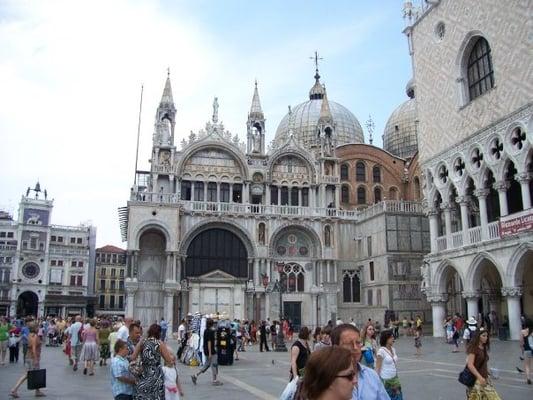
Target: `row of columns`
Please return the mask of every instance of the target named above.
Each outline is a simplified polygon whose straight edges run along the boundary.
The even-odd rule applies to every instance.
[[[507,308],[507,313],[509,320],[510,338],[517,341],[520,337],[521,323],[520,316],[520,300],[522,292],[520,287],[502,287],[501,294],[506,298]],[[446,317],[446,304],[448,300],[447,294],[443,293],[430,294],[426,297],[432,306],[433,328],[433,336],[438,337],[445,337],[443,322]],[[479,312],[478,302],[481,294],[474,292],[463,292],[463,298],[465,298],[467,303],[467,313],[466,318],[473,317],[477,319]],[[490,306],[492,312],[496,307],[496,300]]]
[[[490,192],[488,188],[484,188],[473,191],[478,200],[480,217],[481,235],[482,240],[488,239],[488,227],[487,198]],[[467,196],[459,196],[454,200],[460,205],[461,221],[463,235],[463,243],[468,243],[469,215]],[[504,217],[509,214],[508,209],[507,192],[510,187],[510,183],[506,181],[499,181],[493,186],[498,192],[500,211],[500,216]],[[525,210],[531,208],[531,199],[529,185],[531,177],[531,173],[523,173],[518,175],[516,179],[520,182],[523,208]],[[431,243],[431,252],[437,252],[437,247],[436,240],[438,236],[438,223],[439,213],[437,209],[431,209],[428,213]],[[444,214],[445,226],[445,233],[448,238],[452,235],[452,224],[451,207],[449,203],[444,203],[441,207]]]

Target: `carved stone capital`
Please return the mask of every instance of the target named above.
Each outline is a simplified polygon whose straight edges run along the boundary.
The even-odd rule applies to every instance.
[[[530,179],[531,181],[532,174],[529,172],[522,172],[524,173],[516,174],[514,179],[520,183],[529,183]]]
[[[475,291],[470,291],[472,292],[467,291],[463,291],[462,293],[462,297],[467,300],[470,300],[477,299],[480,297],[480,293]]]
[[[428,217],[433,217],[438,215],[439,213],[439,211],[435,208],[431,208],[427,210],[426,213]]]
[[[428,302],[433,303],[446,303],[448,300],[448,294],[446,293],[427,293],[426,296]]]
[[[469,201],[469,200],[468,196],[457,196],[455,199],[456,203],[458,203],[460,205],[468,205]]]
[[[510,183],[507,181],[498,181],[493,184],[493,188],[499,192],[506,192],[510,187]]]
[[[136,279],[126,278],[125,283],[125,290],[127,295],[129,296],[133,296],[136,292],[138,289],[138,283]]]
[[[485,198],[489,195],[490,191],[491,190],[487,189],[483,188],[484,189],[479,189],[474,191],[474,194],[479,198]]]
[[[502,287],[501,290],[502,296],[507,297],[520,297],[522,294],[522,288],[520,287]]]

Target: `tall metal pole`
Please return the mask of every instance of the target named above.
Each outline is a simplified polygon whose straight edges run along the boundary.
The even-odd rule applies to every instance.
[[[137,137],[136,154],[135,162],[134,181],[134,186],[136,186],[136,184],[138,161],[139,144],[140,134],[141,120],[142,108],[143,90],[144,86],[142,85],[141,85],[140,106],[139,110],[138,123]]]

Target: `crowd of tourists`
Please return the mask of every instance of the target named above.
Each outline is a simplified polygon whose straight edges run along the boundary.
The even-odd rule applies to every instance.
[[[9,363],[18,363],[20,358],[28,371],[40,368],[42,346],[57,347],[63,351],[66,364],[90,379],[97,371],[96,365],[109,368],[99,370],[109,375],[113,397],[118,400],[176,400],[184,395],[176,363],[186,357],[185,352],[192,352],[198,359],[197,365],[202,366],[190,377],[195,386],[200,376],[210,369],[214,386],[223,385],[218,376],[220,345],[224,342],[232,361],[251,346],[258,345],[260,351],[269,351],[278,345],[277,336],[282,335],[289,345],[290,364],[287,376],[289,382],[281,395],[281,400],[350,399],[403,400],[403,395],[398,370],[400,359],[394,345],[401,333],[406,336],[412,335],[415,354],[421,354],[423,320],[418,317],[404,327],[402,320],[387,322],[384,326],[370,319],[359,329],[354,323],[332,322],[311,332],[306,326],[299,327],[295,339],[292,321],[219,321],[209,316],[189,315],[172,335],[179,341],[176,354],[167,346],[168,324],[164,319],[151,325],[144,332],[141,323],[130,318],[119,319],[73,317],[67,319],[55,318],[12,320],[0,317],[0,363],[4,364],[9,352]],[[480,399],[495,400],[500,399],[492,383],[491,371],[488,366],[491,334],[489,330],[472,317],[465,321],[459,314],[444,320],[447,342],[453,345],[453,352],[458,352],[460,341],[464,342],[467,355],[466,366],[459,379],[466,387],[466,400]],[[533,357],[533,321],[523,319],[520,344],[522,360],[527,383],[531,384],[531,361]],[[14,384],[10,392],[12,398],[19,398],[19,389],[28,376],[24,373]],[[46,394],[37,388],[34,396],[41,397]],[[221,339],[226,325],[228,336]]]

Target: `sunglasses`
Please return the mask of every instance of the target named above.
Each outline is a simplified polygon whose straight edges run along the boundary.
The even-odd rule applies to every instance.
[[[352,381],[357,374],[357,372],[353,371],[349,374],[345,375],[336,375],[337,378],[344,378],[350,381]]]

